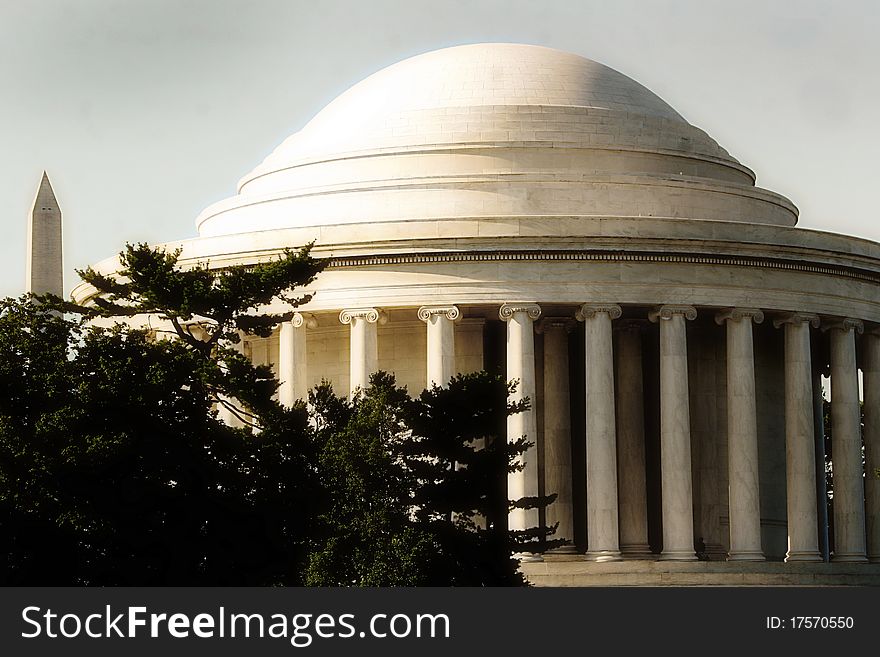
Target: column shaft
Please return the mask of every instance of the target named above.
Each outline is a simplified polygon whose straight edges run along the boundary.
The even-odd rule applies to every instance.
[[[557,494],[556,500],[546,508],[546,525],[551,526],[558,523],[557,531],[551,538],[565,540],[564,544],[553,551],[563,553],[574,552],[572,484],[571,434],[568,335],[571,329],[572,319],[547,319],[541,321],[540,329],[544,336],[544,409],[543,413],[545,490],[549,494]]]
[[[644,395],[643,386],[641,328],[638,324],[632,323],[623,327],[618,333],[617,348],[615,352],[617,363],[617,435],[620,547],[623,556],[630,558],[650,558],[652,554],[648,543],[644,420]]]
[[[308,390],[306,329],[316,327],[316,322],[312,316],[295,313],[291,321],[282,323],[279,332],[279,350],[278,377],[280,382],[278,394],[280,403],[286,406],[292,406],[297,399],[306,399]]]
[[[423,305],[418,312],[419,318],[427,323],[426,386],[430,387],[435,384],[441,387],[447,386],[450,380],[455,374],[455,341],[454,320],[459,319],[461,315],[459,309],[454,306],[432,307]]]
[[[834,561],[859,562],[866,561],[864,497],[860,426],[861,416],[860,412],[854,331],[861,328],[861,323],[853,320],[846,320],[830,327],[831,335],[831,389],[833,490],[834,530]]]
[[[504,304],[500,310],[500,317],[507,322],[507,379],[518,381],[516,389],[510,400],[516,402],[528,398],[531,407],[526,411],[509,416],[507,422],[508,440],[513,441],[525,436],[532,444],[517,460],[524,465],[523,470],[508,474],[508,498],[512,500],[538,495],[537,430],[535,406],[536,395],[533,321],[540,316],[540,308],[534,304]],[[521,530],[538,526],[539,518],[538,508],[526,509],[515,508],[510,511],[507,524],[511,530]]]
[[[727,400],[728,460],[730,542],[728,561],[764,561],[761,538],[758,453],[753,337],[753,320],[757,323],[763,320],[763,312],[753,309],[734,309],[719,314],[715,319],[720,323],[726,323],[727,339]]]
[[[358,389],[365,389],[368,385],[370,373],[375,369],[374,365],[377,361],[378,355],[375,325],[367,322],[361,318],[354,318],[351,324],[350,349],[350,390],[352,394]]]
[[[872,562],[880,562],[880,335],[876,329],[863,337],[864,351],[863,382],[864,392],[864,421],[866,514],[868,558]]]
[[[621,316],[621,308],[615,305],[584,304],[577,317],[585,322],[586,424],[586,465],[588,560],[607,561],[620,560],[617,482],[617,466],[612,331],[612,320]]]
[[[660,323],[660,375],[661,463],[663,546],[661,559],[690,561],[696,560],[693,531],[693,511],[687,354],[687,343],[685,319],[695,319],[696,311],[693,307],[664,306],[650,316]]]
[[[363,308],[359,309],[347,309],[340,312],[340,322],[351,325],[350,344],[350,394],[354,395],[358,389],[364,390],[369,384],[370,375],[378,370],[378,351],[377,326],[386,320],[385,314],[375,308]]]
[[[785,393],[786,463],[788,546],[786,561],[821,561],[818,546],[816,495],[815,447],[810,330],[810,324],[818,325],[818,316],[798,314],[774,322],[775,326],[785,325]]]

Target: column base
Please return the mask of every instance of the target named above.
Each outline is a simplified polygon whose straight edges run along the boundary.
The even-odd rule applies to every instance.
[[[602,562],[621,561],[623,557],[619,551],[605,550],[600,550],[596,551],[589,551],[584,555],[587,561]]]
[[[524,563],[543,562],[544,560],[540,554],[528,552],[523,552],[521,553],[515,553],[512,555],[514,559]]]
[[[738,561],[761,562],[766,560],[765,557],[761,551],[739,551],[737,552],[730,552],[727,557],[727,561]]]
[[[572,543],[566,543],[566,544],[556,547],[546,551],[546,554],[552,555],[559,554],[577,554],[578,550],[576,546]]]
[[[784,560],[786,562],[822,562],[823,560],[817,549],[816,551],[789,551]]]
[[[664,561],[697,561],[698,559],[694,550],[664,550],[660,555],[659,560]]]
[[[868,559],[865,553],[833,553],[831,560],[834,563],[840,562],[845,563],[868,563]]]
[[[635,559],[653,559],[657,557],[651,550],[649,545],[645,544],[634,544],[630,545],[622,545],[620,551],[624,560]]]

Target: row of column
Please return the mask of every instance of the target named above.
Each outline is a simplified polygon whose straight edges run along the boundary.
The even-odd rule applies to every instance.
[[[647,534],[641,330],[637,322],[619,322],[616,354],[612,343],[612,322],[622,315],[617,304],[583,304],[575,315],[585,326],[587,558],[599,561],[651,556]],[[541,318],[541,308],[535,303],[504,303],[498,316],[507,323],[507,380],[517,380],[516,399],[529,398],[533,402],[530,410],[508,417],[509,437],[528,436],[534,445],[522,457],[523,469],[508,476],[510,498],[538,495],[536,388],[534,330],[544,334],[544,462],[545,490],[557,493],[557,500],[547,508],[546,523],[559,525],[556,534],[569,542],[558,551],[574,551],[568,340],[573,318]],[[835,538],[835,561],[880,561],[880,482],[870,476],[863,488],[858,378],[855,355],[855,334],[864,331],[860,321],[848,319],[823,324],[831,339]],[[663,547],[661,560],[695,560],[686,321],[697,318],[693,306],[664,305],[649,313],[648,319],[660,325],[660,443]],[[726,327],[730,560],[762,560],[753,326],[765,318],[759,309],[737,308],[717,313],[715,322]],[[793,313],[775,319],[773,325],[785,329],[785,423],[788,535],[787,561],[820,561],[817,532],[812,365],[809,327],[820,325],[817,315]],[[455,305],[421,307],[417,316],[427,324],[426,384],[445,385],[455,373],[454,323],[462,314]],[[387,320],[380,308],[343,309],[338,320],[350,326],[350,394],[368,386],[369,375],[378,369],[377,326]],[[280,330],[280,401],[288,405],[307,394],[305,330],[316,325],[312,316],[298,312]],[[880,466],[880,333],[865,335],[864,379],[866,467],[869,475]],[[538,510],[513,509],[508,521],[512,530],[538,524]],[[866,555],[865,503],[869,509],[867,531],[872,553]],[[615,387],[615,368],[620,379]]]

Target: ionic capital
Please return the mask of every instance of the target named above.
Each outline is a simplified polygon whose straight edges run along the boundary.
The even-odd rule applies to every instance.
[[[750,319],[756,324],[760,324],[764,319],[764,313],[760,309],[754,308],[745,308],[735,307],[720,311],[716,314],[715,319],[716,323],[720,325],[724,324],[727,320],[736,321],[740,321],[744,319]]]
[[[864,331],[864,323],[860,320],[852,318],[841,318],[839,319],[833,319],[822,322],[821,331],[826,331],[835,329],[844,331],[845,332],[853,331],[857,334],[862,334]]]
[[[657,322],[661,320],[669,320],[676,315],[682,315],[687,320],[694,320],[697,316],[697,311],[693,306],[685,305],[663,305],[649,312],[648,319],[652,322]]]
[[[575,320],[569,317],[546,317],[537,322],[535,326],[535,331],[538,333],[545,333],[550,330],[562,330],[566,333],[571,333],[576,324]]]
[[[340,312],[339,321],[343,324],[351,324],[354,319],[359,319],[371,323],[375,323],[384,324],[388,321],[386,313],[380,309],[374,308],[355,308],[353,309],[345,309]]]
[[[461,313],[459,307],[452,305],[444,306],[423,306],[418,309],[418,316],[421,321],[428,322],[432,317],[439,316],[445,316],[447,320],[456,321],[461,319]]]
[[[296,329],[304,326],[309,329],[317,328],[318,325],[317,320],[313,314],[296,312],[291,319],[291,323]]]
[[[773,320],[773,325],[776,329],[786,324],[798,324],[807,323],[814,328],[818,328],[820,324],[820,319],[818,315],[811,313],[792,312],[778,317]]]
[[[499,310],[499,316],[501,320],[508,321],[512,319],[515,313],[525,312],[532,321],[537,320],[541,314],[541,309],[539,305],[532,303],[524,302],[518,303],[504,303]]]
[[[617,304],[599,303],[585,303],[576,312],[575,316],[578,321],[584,321],[587,319],[591,319],[600,313],[604,313],[608,314],[611,320],[618,319],[622,313],[621,307]]]

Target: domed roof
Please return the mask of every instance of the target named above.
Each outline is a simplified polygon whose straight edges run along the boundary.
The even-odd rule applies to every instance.
[[[473,44],[433,51],[398,62],[368,77],[339,96],[314,117],[302,130],[288,138],[252,172],[242,179],[240,186],[257,177],[322,153],[347,152],[388,144],[389,138],[403,135],[405,128],[411,134],[443,128],[431,123],[430,110],[506,106],[545,106],[614,110],[685,122],[677,112],[658,96],[637,82],[607,66],[571,53],[539,46],[516,44]],[[449,129],[448,140],[456,141],[455,130]]]
[[[237,196],[207,208],[196,221],[202,236],[299,226],[503,215],[649,215],[792,224],[796,221],[793,206],[781,208],[774,198],[766,208],[767,193],[753,188],[754,176],[705,133],[686,122],[671,106],[645,87],[613,69],[577,55],[545,47],[515,44],[474,44],[438,50],[407,59],[375,73],[337,97],[298,132],[289,137],[239,183]],[[751,187],[746,217],[719,196],[682,203],[682,192],[656,192],[658,177],[671,180],[672,187],[690,184],[685,196],[701,191],[691,183]],[[652,178],[647,187],[633,188],[635,178]],[[620,187],[622,176],[630,187]]]

